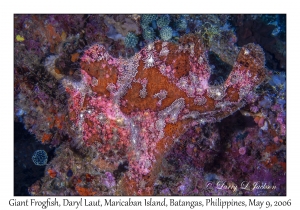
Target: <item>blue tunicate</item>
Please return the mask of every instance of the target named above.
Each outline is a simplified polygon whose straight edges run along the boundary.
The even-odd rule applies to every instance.
[[[172,36],[175,37],[179,37],[180,36],[178,32],[177,31],[173,31],[173,32]]]
[[[282,106],[286,104],[286,100],[282,99],[277,99],[277,101],[276,102],[281,105],[282,105]]]
[[[73,175],[73,173],[71,169],[69,169],[67,173],[68,178],[69,177],[72,177]]]
[[[16,115],[21,123],[22,121],[23,123],[23,118],[24,114],[26,114],[24,110],[23,109],[19,109],[16,114]]]
[[[275,36],[276,36],[280,33],[281,29],[279,26],[277,27],[272,31],[272,35]]]
[[[23,109],[19,109],[17,113],[15,114],[19,117],[20,117],[25,113]]]
[[[195,27],[196,28],[202,26],[202,24],[201,20],[196,20],[194,21]]]
[[[270,108],[272,104],[272,101],[268,96],[264,96],[264,99],[259,102],[259,105],[264,108]]]
[[[154,30],[157,30],[157,25],[156,21],[152,21],[151,26]]]
[[[281,80],[279,75],[274,75],[274,77],[273,75],[271,79],[272,79],[270,82],[271,85],[273,85],[277,86],[281,84]]]
[[[286,77],[285,73],[281,73],[277,75],[276,74],[272,76],[269,82],[270,84],[274,86],[278,86],[282,85],[286,83]]]
[[[212,173],[207,173],[206,175],[205,173],[204,179],[207,181],[211,181],[218,180],[218,178],[216,174]]]
[[[35,165],[42,166],[47,164],[48,158],[47,153],[43,150],[36,150],[33,155],[32,158],[33,161]]]
[[[243,140],[248,136],[249,132],[246,131],[245,133],[238,133],[236,139],[237,140]]]

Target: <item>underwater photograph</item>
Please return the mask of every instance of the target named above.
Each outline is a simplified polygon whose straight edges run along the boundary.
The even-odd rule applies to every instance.
[[[14,196],[286,196],[286,14],[154,14],[13,14],[14,82]]]

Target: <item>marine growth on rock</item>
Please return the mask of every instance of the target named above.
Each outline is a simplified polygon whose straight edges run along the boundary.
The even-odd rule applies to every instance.
[[[48,174],[41,185],[37,183],[30,187],[29,192],[34,195],[204,195],[205,177],[220,177],[222,173],[209,164],[216,161],[217,154],[224,155],[230,159],[255,165],[257,161],[270,169],[275,164],[282,169],[285,167],[285,157],[274,157],[275,152],[279,153],[284,148],[279,146],[285,137],[285,103],[278,104],[271,100],[267,109],[263,104],[267,104],[265,97],[269,93],[259,90],[273,85],[273,92],[283,92],[278,81],[286,78],[282,76],[272,76],[271,85],[267,83],[270,73],[265,66],[265,55],[262,47],[254,43],[247,43],[237,51],[235,60],[220,54],[220,58],[211,59],[209,49],[198,32],[185,34],[176,41],[172,40],[172,28],[161,24],[167,22],[160,19],[170,16],[142,15],[141,19],[143,35],[146,41],[140,50],[127,57],[116,56],[113,48],[119,45],[100,42],[82,48],[85,34],[77,35],[66,34],[65,29],[60,29],[59,22],[53,21],[48,23],[46,32],[52,34],[44,37],[44,42],[48,43],[53,53],[45,56],[42,64],[29,66],[26,55],[22,57],[15,68],[16,88],[15,94],[16,120],[21,120],[29,131],[45,144],[50,144],[57,147],[55,158],[48,163],[47,168]],[[231,139],[221,143],[222,132],[218,133],[219,126],[223,120],[240,112],[243,116],[252,117],[252,127],[246,128],[243,134],[233,129]],[[255,148],[263,157],[258,161],[251,152],[251,146],[258,144],[255,140],[249,144],[249,138],[259,134],[264,140],[265,148]],[[175,161],[184,161],[182,171],[187,161],[193,166],[176,179],[172,174],[176,167]],[[130,31],[124,40],[125,47],[130,48],[136,47],[139,38]],[[158,27],[163,26],[160,30],[160,39],[154,41],[154,30],[148,26],[153,20],[157,20]],[[184,19],[178,19],[177,28],[182,31],[187,29],[189,20],[186,15]],[[211,82],[226,67],[231,69],[224,78],[217,78],[217,82]],[[42,21],[33,18],[37,26],[43,31]],[[231,65],[219,60],[224,57],[232,61]],[[171,182],[161,183],[168,179],[175,179]],[[224,178],[231,176],[223,172]],[[227,167],[228,162],[224,162],[222,166]],[[270,143],[271,135],[275,142]],[[219,162],[228,160],[222,157]],[[55,35],[57,40],[49,39]],[[210,175],[219,172],[219,176]],[[26,33],[21,36],[26,40]],[[281,100],[286,96],[282,93]],[[23,46],[17,46],[18,51]]]

